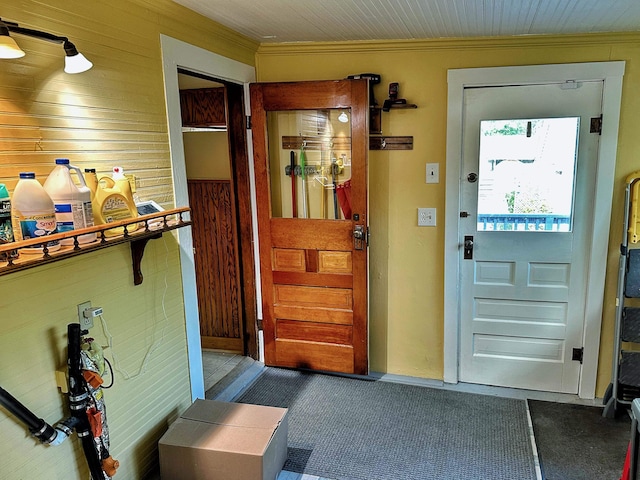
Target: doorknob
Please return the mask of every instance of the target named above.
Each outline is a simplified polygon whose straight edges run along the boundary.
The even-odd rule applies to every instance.
[[[463,243],[464,251],[463,258],[466,259],[472,259],[473,257],[473,247],[474,245],[473,236],[465,236],[464,239],[464,245]]]
[[[361,225],[355,225],[353,233],[354,241],[354,250],[364,250],[368,244],[368,229],[365,230],[365,226]]]

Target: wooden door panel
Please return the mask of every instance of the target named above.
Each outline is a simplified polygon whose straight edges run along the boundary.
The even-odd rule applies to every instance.
[[[188,186],[192,215],[195,256],[195,264],[201,339],[203,347],[243,352],[243,337],[238,258],[230,181],[222,181],[188,180]]]
[[[352,83],[341,81],[333,81],[329,82],[323,81],[315,82],[268,83],[261,84],[263,95],[263,101],[264,110],[271,111],[284,110],[334,108],[347,107],[352,104]]]
[[[274,313],[273,318],[287,319],[312,322],[320,322],[330,324],[334,324],[353,325],[353,314],[352,310],[336,309],[322,308],[324,309],[313,308],[313,309],[295,306],[288,306],[278,305],[273,308]]]
[[[301,219],[271,218],[271,243],[273,247],[307,249],[320,250],[349,251],[353,250],[353,225],[348,221]],[[326,236],[318,233],[331,229],[331,236]]]
[[[306,272],[305,250],[299,249],[289,249],[273,248],[273,267],[275,271],[288,272]]]
[[[353,279],[351,275],[337,274],[326,274],[305,272],[305,273],[273,271],[273,280],[274,284],[289,285],[302,285],[311,286],[332,287],[349,289],[353,289]]]
[[[274,285],[274,305],[287,305],[326,308],[337,308],[349,310],[352,309],[352,291],[349,289],[344,289],[320,287],[316,287],[285,285]]]
[[[303,341],[284,340],[276,339],[275,344],[275,362],[281,366],[300,368],[304,368],[323,371],[342,371],[345,369],[355,370],[353,347],[346,345],[341,345]]]
[[[291,249],[273,248],[273,267],[274,271],[283,272],[314,272],[328,274],[352,274],[352,256],[351,252],[337,251],[323,251],[304,249]]]
[[[351,252],[323,251],[318,251],[318,272],[327,274],[331,273],[336,274],[352,274],[352,256]]]
[[[276,335],[277,340],[292,340],[309,341],[321,343],[348,344],[352,343],[352,326],[342,325],[332,325],[321,323],[303,322],[288,320],[277,320]]]
[[[356,226],[367,228],[367,204],[368,86],[366,81],[336,81],[260,84],[251,84],[251,96],[258,221],[263,307],[263,323],[265,347],[265,364],[270,365],[363,374],[368,374],[367,247],[356,250],[353,233]],[[350,137],[346,144],[349,152],[351,219],[329,219],[320,212],[320,218],[284,218],[282,212],[294,212],[290,206],[294,194],[283,196],[283,188],[296,183],[285,178],[283,161],[296,156],[281,146],[295,121],[305,122],[310,110],[322,111],[312,129],[318,129],[318,138],[323,142],[320,131],[332,128],[332,109],[350,110]],[[309,156],[310,164],[323,158]],[[322,163],[314,166],[322,173]]]

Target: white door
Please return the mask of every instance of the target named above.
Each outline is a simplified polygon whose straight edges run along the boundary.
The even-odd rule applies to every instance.
[[[459,379],[464,382],[577,394],[581,362],[571,359],[582,347],[587,276],[587,261],[592,238],[593,206],[599,134],[590,132],[591,119],[601,115],[603,81],[574,83],[472,88],[464,89],[463,152],[460,192],[461,215],[459,232],[460,256],[460,344]]]

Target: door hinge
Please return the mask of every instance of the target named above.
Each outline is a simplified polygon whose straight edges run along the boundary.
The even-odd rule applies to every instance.
[[[601,134],[602,130],[603,115],[602,114],[598,117],[594,117],[590,119],[590,133],[596,133]]]
[[[247,130],[251,130],[252,128],[251,120],[251,116],[246,116],[246,128]]]
[[[584,349],[583,347],[579,348],[573,348],[572,353],[572,361],[578,361],[582,364],[583,363],[583,359]]]
[[[263,330],[263,320],[261,319],[257,319],[257,326],[258,330]]]

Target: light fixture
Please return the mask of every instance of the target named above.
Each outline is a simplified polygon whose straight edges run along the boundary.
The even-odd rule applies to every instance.
[[[66,37],[54,35],[46,32],[21,27],[16,23],[0,19],[0,59],[10,59],[19,58],[25,55],[25,54],[11,37],[9,33],[15,33],[36,38],[54,43],[62,44],[66,55],[64,71],[71,74],[84,72],[92,68],[93,64],[80,53],[78,51],[73,43]]]
[[[342,123],[347,123],[349,120],[347,113],[344,111],[342,111],[338,117],[338,120]]]
[[[25,52],[21,50],[15,41],[10,37],[8,28],[5,24],[0,21],[0,58],[9,59],[22,58],[25,54]]]

